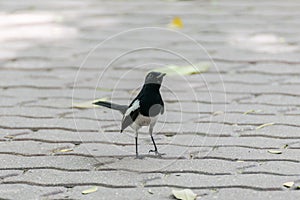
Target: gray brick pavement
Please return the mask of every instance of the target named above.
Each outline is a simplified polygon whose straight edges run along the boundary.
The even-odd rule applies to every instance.
[[[293,181],[299,185],[299,138],[299,78],[300,71],[299,48],[299,1],[273,1],[269,0],[258,2],[232,0],[228,1],[79,1],[75,0],[42,2],[33,0],[21,2],[2,0],[0,4],[0,41],[2,47],[0,51],[0,198],[13,199],[172,199],[171,192],[173,188],[190,188],[203,199],[295,199],[300,195],[298,190],[283,187],[283,183]],[[128,103],[134,95],[133,91],[140,86],[147,71],[165,65],[189,65],[179,57],[164,51],[153,50],[139,50],[124,56],[112,63],[99,82],[99,77],[109,62],[121,54],[136,48],[153,46],[174,51],[194,63],[210,60],[205,51],[181,35],[166,30],[140,29],[108,41],[90,55],[83,67],[78,71],[80,65],[92,47],[115,34],[131,29],[151,26],[165,28],[174,16],[182,17],[184,27],[179,31],[192,37],[206,49],[214,60],[218,68],[212,67],[202,75],[166,77],[162,93],[166,103],[166,113],[160,120],[156,128],[156,137],[159,149],[166,154],[161,159],[147,153],[153,147],[146,130],[142,130],[140,138],[140,152],[147,156],[142,160],[134,160],[133,134],[130,130],[122,135],[118,132],[121,115],[106,109],[72,109],[72,103],[88,101],[97,98],[107,97],[119,103]],[[82,196],[81,191],[97,185],[98,191]],[[282,154],[272,154],[267,150],[280,150]],[[275,123],[270,126],[259,128],[263,123]],[[66,153],[60,149],[69,149]]]

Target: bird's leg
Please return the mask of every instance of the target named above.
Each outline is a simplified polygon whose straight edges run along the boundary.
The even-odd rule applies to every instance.
[[[141,159],[144,157],[140,156],[139,157],[138,150],[138,131],[136,131],[135,141],[136,153],[136,159]]]
[[[138,137],[136,135],[135,140],[136,153],[136,157],[138,157]]]
[[[154,150],[149,150],[149,154],[150,152],[154,152],[155,154],[160,156],[164,154],[161,154],[159,153],[155,142],[153,136],[153,126],[150,125],[149,129],[149,133],[151,137],[152,142],[154,146]]]

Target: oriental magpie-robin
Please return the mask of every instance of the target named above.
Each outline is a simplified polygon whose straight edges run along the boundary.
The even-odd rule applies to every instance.
[[[114,103],[102,101],[95,102],[94,104],[117,110],[123,114],[122,122],[121,127],[121,134],[129,125],[136,133],[135,137],[136,153],[136,157],[138,157],[138,133],[139,129],[143,126],[149,126],[149,133],[154,146],[154,150],[150,150],[149,152],[153,152],[159,156],[158,150],[153,137],[153,129],[157,121],[159,115],[164,113],[164,103],[160,94],[160,89],[163,78],[166,74],[158,72],[149,72],[146,77],[144,84],[141,90],[135,99],[131,103],[129,106],[125,105],[119,105]]]

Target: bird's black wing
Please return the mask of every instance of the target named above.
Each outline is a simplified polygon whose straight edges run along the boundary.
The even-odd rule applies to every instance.
[[[121,132],[123,132],[123,130],[132,124],[138,116],[140,111],[140,102],[138,98],[139,97],[138,95],[132,102],[126,111],[123,117],[122,122],[121,128]]]
[[[135,121],[139,114],[139,109],[136,110],[132,112],[131,113],[130,115],[126,116],[125,115],[123,119],[122,122],[121,132],[129,126]]]

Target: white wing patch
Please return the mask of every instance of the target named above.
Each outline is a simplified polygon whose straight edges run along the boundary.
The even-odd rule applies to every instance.
[[[125,115],[123,116],[125,117],[129,115],[130,115],[130,113],[136,110],[140,107],[140,102],[137,98],[137,100],[135,100],[133,104],[132,103],[131,107],[129,107],[126,111]]]

